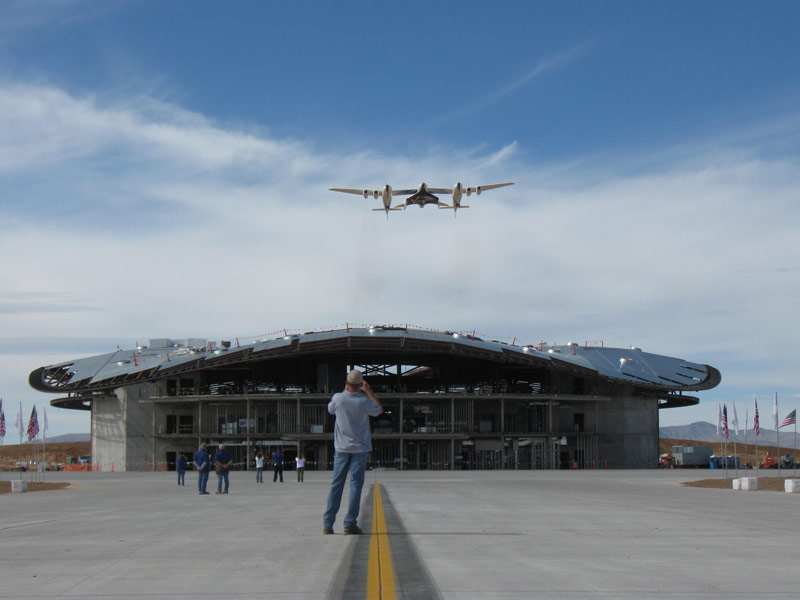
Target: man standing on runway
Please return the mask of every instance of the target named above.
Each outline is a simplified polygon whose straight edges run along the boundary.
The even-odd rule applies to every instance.
[[[334,534],[333,525],[340,506],[344,485],[349,471],[351,480],[348,510],[343,522],[345,535],[358,534],[363,533],[356,523],[360,509],[360,501],[368,455],[372,449],[371,442],[369,418],[380,415],[383,411],[381,404],[374,395],[368,382],[364,381],[360,371],[354,370],[348,374],[345,391],[335,394],[328,405],[328,413],[335,415],[334,442],[335,447],[333,477],[328,499],[326,512],[323,517],[323,534]]]
[[[194,456],[194,463],[198,473],[198,492],[202,495],[208,495],[206,488],[208,480],[210,468],[210,456],[206,449],[207,445],[202,443],[199,450]]]

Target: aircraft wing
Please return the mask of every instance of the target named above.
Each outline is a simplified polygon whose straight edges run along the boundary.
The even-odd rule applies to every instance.
[[[492,184],[487,185],[475,186],[473,187],[478,187],[483,191],[494,189],[511,185],[514,185],[513,181],[508,183]]]
[[[428,191],[434,194],[451,194],[453,193],[453,189],[451,188],[427,188]]]
[[[419,190],[416,188],[412,189],[398,190],[393,189],[392,192],[392,196],[398,196],[411,195],[417,193]]]
[[[363,195],[364,193],[364,189],[351,189],[333,188],[329,188],[330,191],[333,191],[354,194],[359,195]]]

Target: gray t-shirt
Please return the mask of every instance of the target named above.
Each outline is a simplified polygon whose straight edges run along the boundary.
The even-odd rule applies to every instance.
[[[336,451],[346,453],[355,453],[368,452],[372,450],[369,421],[369,416],[376,416],[380,414],[382,409],[364,394],[345,391],[334,394],[328,405],[328,412],[336,416],[334,432],[334,445]]]

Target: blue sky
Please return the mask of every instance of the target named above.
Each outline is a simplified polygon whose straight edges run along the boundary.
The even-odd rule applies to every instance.
[[[27,374],[36,367],[160,337],[244,338],[284,328],[303,330],[353,323],[404,323],[440,329],[477,331],[489,338],[526,343],[599,340],[714,365],[723,372],[723,385],[702,394],[700,407],[661,412],[664,425],[716,420],[717,402],[749,403],[777,392],[786,411],[800,404],[795,347],[800,300],[800,159],[800,5],[793,2],[506,2],[237,2],[58,2],[0,2],[0,252],[0,386],[7,422],[52,398],[27,388]],[[457,214],[413,207],[388,219],[370,210],[378,201],[329,193],[328,187],[414,187],[422,180],[441,187],[515,181],[517,185],[470,199],[471,208]],[[50,408],[48,435],[89,430],[87,415]]]

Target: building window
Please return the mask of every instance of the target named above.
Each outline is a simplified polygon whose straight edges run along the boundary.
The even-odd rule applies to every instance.
[[[584,431],[584,413],[576,413],[573,415],[574,427],[574,431],[580,433]]]

